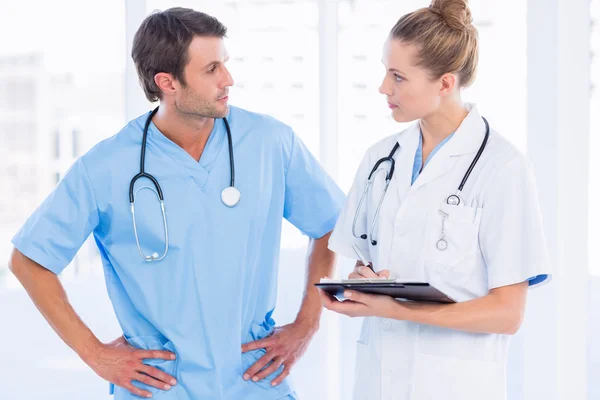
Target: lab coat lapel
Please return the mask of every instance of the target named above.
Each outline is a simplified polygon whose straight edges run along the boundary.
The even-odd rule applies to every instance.
[[[404,199],[407,193],[411,189],[412,171],[415,154],[418,148],[420,131],[418,121],[410,126],[403,132],[399,135],[397,140],[399,145],[399,149],[395,157],[396,163],[396,170],[394,175],[394,179],[400,200]]]
[[[413,185],[413,190],[417,190],[421,187],[442,176],[449,172],[458,159],[458,157],[454,157],[442,151],[445,149],[442,147],[434,157],[429,162],[415,181]]]
[[[471,104],[465,104],[469,112],[453,136],[434,156],[428,163],[413,185],[413,189],[417,190],[422,187],[449,172],[461,157],[466,156],[474,156],[480,146],[485,134],[485,125],[475,106]]]

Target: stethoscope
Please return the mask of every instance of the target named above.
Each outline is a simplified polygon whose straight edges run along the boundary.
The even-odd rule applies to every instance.
[[[145,155],[148,129],[151,121],[158,110],[157,106],[147,118],[143,132],[140,162],[140,172],[131,179],[129,193],[129,197],[135,237],[138,250],[142,258],[147,261],[160,261],[167,255],[169,244],[169,240],[165,208],[163,194],[162,190],[156,178],[145,172]],[[135,212],[134,197],[141,189],[148,189],[155,193],[160,203],[163,221],[165,240],[165,247],[163,253],[160,257],[156,251],[150,256],[145,256],[140,246],[135,217]],[[238,204],[241,197],[241,193],[235,186],[235,169],[231,130],[226,118],[223,119],[226,128],[229,148],[230,172],[230,185],[221,191],[221,199],[224,205],[231,208]],[[147,178],[153,183],[154,187],[146,186],[140,187],[134,192],[134,185],[137,180],[142,177]]]
[[[352,225],[352,233],[355,238],[359,238],[365,240],[368,238],[373,246],[377,246],[377,240],[372,237],[382,204],[395,170],[395,163],[394,156],[400,145],[396,142],[389,155],[380,159],[376,162],[369,175],[364,189],[359,201]],[[356,227],[362,206],[367,194],[377,175],[382,171],[386,172],[385,185],[377,206],[368,235],[366,233],[358,235],[356,232]],[[449,195],[446,199],[447,205],[457,206],[461,204],[462,200],[460,194],[469,177],[485,148],[489,137],[489,125],[486,119],[482,117],[486,127],[486,131],[484,139],[477,153],[465,174],[455,194]],[[440,237],[436,244],[436,248],[441,251],[446,250],[448,246],[448,242],[445,236],[444,227],[445,218],[449,215],[444,213],[442,223],[442,229]],[[389,170],[378,168],[383,164],[389,162],[390,165]]]

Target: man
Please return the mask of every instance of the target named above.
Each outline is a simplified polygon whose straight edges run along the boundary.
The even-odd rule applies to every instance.
[[[223,41],[227,29],[213,17],[189,9],[175,8],[149,15],[135,35],[132,56],[148,101],[160,100],[159,108],[132,121],[116,135],[102,142],[76,161],[52,194],[39,207],[13,239],[15,248],[9,265],[48,322],[62,338],[98,375],[114,384],[116,400],[160,395],[162,399],[297,399],[286,378],[318,328],[322,308],[314,283],[321,277],[331,274],[336,257],[326,248],[329,234],[334,227],[344,196],[289,127],[272,118],[228,106],[228,88],[234,84],[225,64],[228,58]],[[92,231],[101,255],[109,294],[124,336],[108,344],[101,343],[74,312],[56,275],[66,267]],[[310,238],[306,292],[295,322],[277,329],[271,316],[274,311],[282,215]]]

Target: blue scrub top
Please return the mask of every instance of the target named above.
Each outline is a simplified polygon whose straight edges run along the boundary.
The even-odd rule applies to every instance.
[[[437,152],[450,140],[454,133],[452,133],[437,145],[432,151],[429,155],[424,164],[423,163],[423,138],[421,133],[419,136],[419,144],[416,152],[414,161],[413,165],[411,185],[416,181],[421,172],[430,161]]]
[[[275,325],[272,315],[276,302],[281,227],[283,216],[311,239],[322,237],[333,229],[345,196],[290,128],[276,119],[231,106],[227,117],[231,128],[235,158],[236,186],[241,191],[241,202],[232,209],[222,205],[220,193],[231,182],[228,145],[224,122],[217,119],[199,163],[150,123],[147,141],[146,170],[158,180],[163,190],[169,234],[169,252],[162,261],[144,262],[137,250],[128,194],[131,178],[138,173],[142,131],[149,112],[132,121],[116,135],[100,143],[76,161],[56,188],[27,221],[13,239],[14,246],[25,255],[56,274],[68,265],[88,236],[93,233],[102,259],[108,292],[126,339],[136,348],[165,349],[177,354],[177,361],[146,360],[147,364],[156,366],[177,378],[178,384],[169,391],[163,392],[140,383],[135,384],[165,399],[279,399],[294,393],[287,379],[275,388],[269,383],[282,369],[258,383],[242,380],[242,373],[264,354],[264,349],[241,354],[241,344],[269,336]],[[162,253],[165,246],[162,216],[156,195],[148,190],[140,190],[135,197],[135,213],[140,244],[145,254]],[[138,398],[116,386],[115,399]],[[134,188],[153,185],[146,179],[139,179]]]

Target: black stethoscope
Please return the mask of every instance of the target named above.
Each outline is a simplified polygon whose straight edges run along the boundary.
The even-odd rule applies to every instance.
[[[132,178],[130,183],[129,196],[134,232],[138,250],[143,259],[147,261],[160,261],[167,255],[168,249],[168,233],[163,194],[161,187],[156,178],[145,172],[145,155],[148,129],[151,121],[158,110],[157,106],[147,118],[143,132],[140,161],[140,172]],[[154,252],[151,256],[144,255],[140,246],[135,217],[134,195],[142,189],[148,189],[155,193],[160,203],[162,213],[165,237],[165,247],[162,255],[159,257],[158,253]],[[223,118],[226,127],[229,149],[230,171],[230,185],[221,191],[221,199],[224,205],[231,208],[238,204],[241,197],[241,193],[235,186],[235,167],[231,131],[227,119]],[[139,188],[134,192],[134,184],[140,178],[147,178],[153,183],[154,187],[144,186]]]
[[[365,239],[369,238],[372,245],[377,245],[377,240],[373,239],[373,234],[382,203],[395,170],[395,160],[393,158],[399,146],[396,142],[389,155],[378,160],[375,164],[370,173],[364,190],[361,196],[354,218],[352,228],[352,232],[355,238]],[[377,174],[382,171],[386,171],[385,185],[376,210],[371,226],[369,235],[365,234],[356,234],[356,225],[364,201],[370,187],[374,181]],[[489,137],[490,128],[487,120],[482,117],[486,127],[486,131],[484,139],[476,155],[465,174],[460,184],[456,193],[450,195],[445,199],[448,205],[456,206],[460,205],[462,201],[460,195],[462,190],[485,148]],[[447,248],[447,241],[444,235],[443,226],[442,229],[442,235],[436,244],[437,248],[442,251]],[[391,163],[389,170],[379,169],[380,165],[387,162]]]

